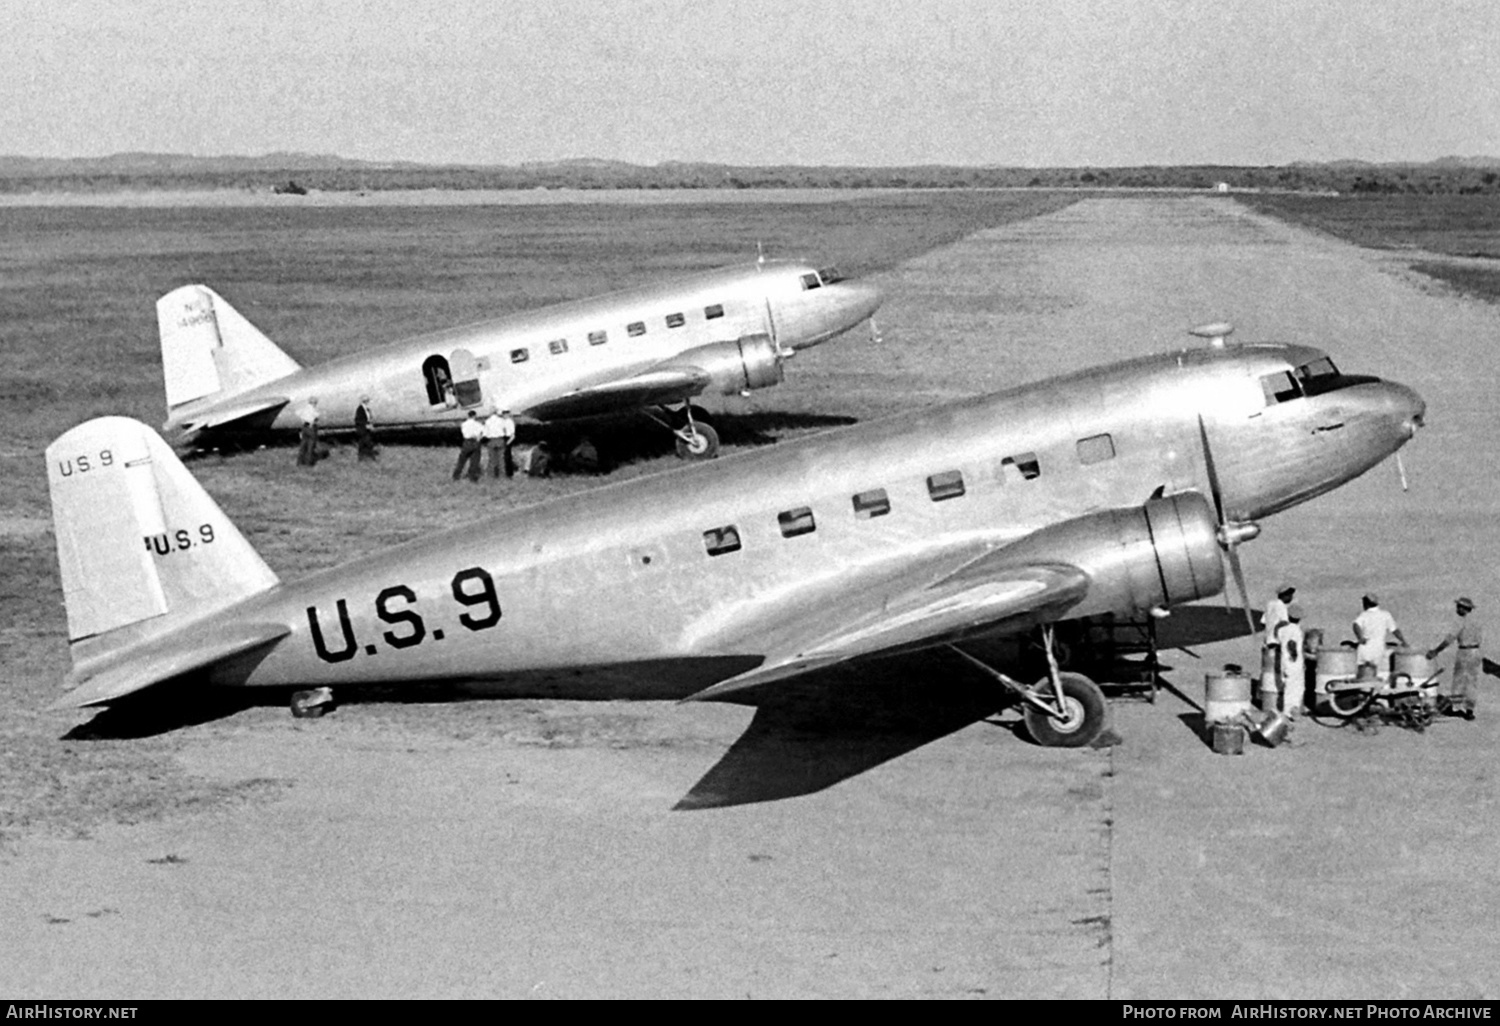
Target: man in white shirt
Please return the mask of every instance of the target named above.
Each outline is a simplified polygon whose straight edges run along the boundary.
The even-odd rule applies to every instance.
[[[469,465],[468,475],[471,482],[478,483],[481,473],[483,429],[475,411],[471,409],[461,427],[462,440],[460,452],[452,476],[455,481],[462,475],[466,461]]]
[[[1304,634],[1300,624],[1303,610],[1294,602],[1287,606],[1287,619],[1276,628],[1276,636],[1278,651],[1277,664],[1281,687],[1282,710],[1287,717],[1294,719],[1302,713],[1306,681],[1306,669],[1304,647]]]
[[[508,410],[493,410],[482,426],[484,440],[490,451],[490,468],[493,477],[499,478],[502,466],[507,479],[513,477],[515,469],[511,451],[516,431],[515,424]]]
[[[1388,640],[1393,637],[1402,647],[1408,644],[1391,614],[1379,606],[1378,598],[1373,594],[1367,594],[1362,598],[1363,610],[1352,623],[1357,642],[1356,654],[1357,664],[1373,666],[1379,677],[1384,680],[1389,674],[1389,661],[1387,653]]]
[[[301,423],[298,465],[313,466],[319,458],[318,445],[318,426],[319,412],[317,408],[318,399],[314,397],[307,400],[298,410]]]

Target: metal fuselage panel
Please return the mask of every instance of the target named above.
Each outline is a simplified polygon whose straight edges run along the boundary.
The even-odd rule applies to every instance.
[[[933,555],[971,544],[1000,545],[1094,511],[1142,505],[1154,493],[1211,492],[1201,436],[1210,440],[1226,510],[1243,519],[1263,516],[1342,484],[1384,459],[1408,439],[1422,402],[1404,386],[1377,381],[1268,408],[1259,381],[1262,374],[1302,363],[1318,351],[1299,347],[1259,346],[1189,351],[1139,359],[910,415],[844,429],[500,515],[483,524],[423,539],[258,596],[221,615],[227,620],[289,622],[293,632],[260,658],[225,665],[215,676],[224,683],[285,685],[492,677],[515,672],[691,656],[763,654],[763,639],[736,629],[771,608],[801,609],[837,599],[843,581],[920,574]],[[884,489],[890,512],[866,519],[856,515],[854,496]],[[740,548],[710,556],[706,534],[733,526]],[[780,515],[810,511],[815,530],[787,538]],[[962,476],[962,494],[951,494],[954,471]]]
[[[440,331],[346,355],[244,392],[174,409],[164,429],[202,419],[221,404],[242,407],[261,397],[289,400],[269,426],[273,431],[299,428],[299,409],[307,399],[317,398],[322,428],[350,428],[361,396],[370,396],[378,425],[389,427],[427,426],[464,419],[467,406],[431,401],[423,365],[431,356],[450,360],[462,350],[477,364],[480,400],[466,405],[507,408],[517,412],[570,391],[627,377],[698,346],[766,333],[784,347],[801,348],[827,340],[868,318],[880,301],[874,288],[852,281],[804,289],[802,277],[815,272],[811,266],[774,261],[759,265],[720,269],[681,279]],[[707,317],[709,308],[722,309],[722,316]],[[631,335],[630,325],[639,325],[645,330]]]

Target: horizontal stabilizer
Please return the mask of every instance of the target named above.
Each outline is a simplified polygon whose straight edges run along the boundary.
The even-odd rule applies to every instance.
[[[189,416],[175,425],[169,424],[169,435],[180,444],[206,431],[225,429],[251,418],[262,417],[269,423],[290,401],[288,397],[262,397],[254,399],[232,400],[211,406],[202,416]]]
[[[191,631],[181,631],[128,648],[116,650],[103,657],[75,668],[65,682],[72,689],[53,705],[53,709],[78,708],[110,702],[151,685],[212,665],[224,659],[276,641],[290,633],[288,625],[246,623],[204,637]]]

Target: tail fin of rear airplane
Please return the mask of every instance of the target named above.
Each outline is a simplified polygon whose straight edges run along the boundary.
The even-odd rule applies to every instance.
[[[156,301],[168,411],[192,401],[211,396],[229,396],[289,375],[301,367],[216,293],[204,285],[181,286]]]
[[[276,585],[279,580],[157,434],[141,423],[124,417],[103,417],[79,425],[53,441],[46,454],[59,564],[75,665],[174,629]]]

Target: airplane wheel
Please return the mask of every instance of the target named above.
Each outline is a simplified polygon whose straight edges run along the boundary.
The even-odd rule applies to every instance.
[[[1023,707],[1023,719],[1034,740],[1043,747],[1084,747],[1094,741],[1104,729],[1106,709],[1103,693],[1095,683],[1085,676],[1075,673],[1059,673],[1059,679],[1062,690],[1062,706],[1067,715],[1061,721],[1027,703]],[[1038,689],[1051,689],[1045,680],[1037,685]]]
[[[334,708],[332,692],[328,687],[295,692],[291,697],[290,708],[292,715],[296,718],[319,718]]]
[[[706,423],[699,421],[694,424],[694,433],[689,440],[678,436],[676,443],[676,451],[679,458],[686,460],[705,460],[714,458],[718,455],[720,447],[717,432]]]

